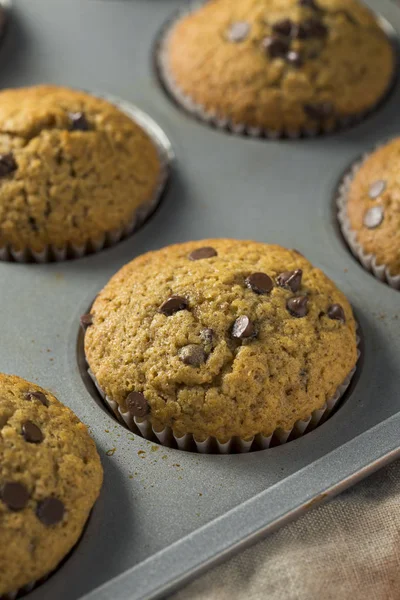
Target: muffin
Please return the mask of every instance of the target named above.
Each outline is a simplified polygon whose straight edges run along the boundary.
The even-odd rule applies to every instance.
[[[331,130],[360,118],[376,106],[391,86],[395,64],[393,48],[374,16],[367,7],[355,0],[211,0],[196,10],[184,15],[169,27],[161,43],[159,56],[161,76],[167,88],[179,103],[191,112],[220,126],[256,135],[278,136],[283,135],[296,136]]]
[[[0,374],[0,597],[17,592],[51,573],[77,542],[101,488],[103,474],[99,456],[86,428],[71,411],[60,403],[51,393],[18,377]]]
[[[367,156],[361,163],[356,164],[349,176],[346,177],[338,200],[339,212],[339,218],[343,234],[355,254],[366,268],[371,271],[380,279],[387,282],[396,289],[400,289],[400,184],[398,176],[398,164],[400,156],[400,138],[396,138]]]
[[[234,438],[251,441],[259,434],[267,440],[276,430],[290,432],[298,421],[308,421],[315,411],[324,409],[353,371],[357,358],[356,328],[351,308],[345,297],[324,274],[296,251],[257,242],[216,239],[175,245],[140,256],[122,268],[98,295],[89,314],[84,316],[86,358],[92,374],[98,386],[129,424],[129,416],[135,424],[149,423],[162,441],[169,430],[178,440],[189,435],[198,442],[213,438],[225,443]]]
[[[57,258],[64,258],[66,254],[79,255],[90,250],[97,250],[131,230],[139,212],[142,218],[153,209],[163,170],[157,147],[149,136],[133,119],[109,102],[83,92],[55,86],[38,86],[29,88],[9,89],[0,92],[0,257],[8,259],[11,253],[18,258],[31,257],[47,260],[50,248]]]

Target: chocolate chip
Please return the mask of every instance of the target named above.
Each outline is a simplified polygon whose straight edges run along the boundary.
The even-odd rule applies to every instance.
[[[382,206],[375,206],[366,211],[364,217],[363,222],[366,227],[370,229],[373,229],[381,225],[384,218],[384,211]]]
[[[255,334],[255,328],[253,324],[247,316],[242,316],[237,318],[233,325],[232,330],[232,337],[239,339],[243,339],[253,337]]]
[[[24,398],[29,401],[31,401],[35,399],[41,402],[44,406],[48,407],[49,406],[49,402],[45,394],[39,391],[36,391],[32,392],[28,392],[24,393]]]
[[[80,323],[83,330],[84,331],[91,325],[93,324],[93,315],[89,313],[85,314],[80,317]]]
[[[32,422],[28,420],[22,424],[22,434],[25,440],[29,443],[33,443],[38,444],[42,442],[44,438],[43,434],[39,427]]]
[[[195,261],[203,259],[207,259],[218,255],[216,250],[214,248],[210,247],[204,247],[196,249],[190,253],[189,258],[190,260]]]
[[[306,32],[306,38],[317,38],[321,39],[325,38],[328,34],[328,29],[325,25],[320,19],[316,18],[311,18],[311,19],[304,20],[302,24]]]
[[[340,304],[334,304],[330,306],[329,307],[327,313],[327,314],[330,319],[337,320],[341,321],[343,324],[346,320],[344,310]]]
[[[283,19],[274,23],[272,27],[273,32],[286,37],[289,37],[291,34],[293,23],[290,19]]]
[[[132,416],[137,417],[143,418],[150,412],[150,408],[147,401],[145,397],[142,393],[133,391],[127,396],[126,401],[127,407]]]
[[[276,280],[278,285],[281,287],[289,289],[293,292],[298,292],[301,286],[302,276],[303,273],[301,269],[296,269],[298,270],[283,272],[278,276]]]
[[[262,42],[262,46],[267,53],[268,53],[271,58],[285,58],[289,50],[289,41],[278,37],[266,37]]]
[[[321,120],[332,116],[334,111],[334,107],[332,103],[328,102],[319,102],[321,103],[305,104],[303,108],[306,115],[310,118],[314,120]]]
[[[2,500],[10,510],[17,511],[24,509],[27,504],[29,500],[29,493],[27,489],[23,484],[16,482],[7,482],[3,487],[1,491],[1,498]]]
[[[299,318],[305,317],[308,313],[308,298],[305,296],[299,296],[297,297],[293,297],[288,300],[286,305],[287,309],[292,316]]]
[[[69,118],[71,122],[71,130],[76,131],[85,131],[89,130],[89,124],[83,112],[77,112],[75,113],[69,113]]]
[[[371,184],[371,185],[369,189],[369,196],[371,199],[375,199],[379,197],[385,190],[388,183],[384,180],[378,180]]]
[[[55,525],[62,521],[64,515],[65,509],[64,504],[58,499],[53,497],[49,497],[39,502],[36,510],[36,514],[39,519],[44,525],[49,526]]]
[[[254,272],[250,276],[246,278],[245,282],[247,286],[254,292],[258,294],[268,294],[273,288],[273,282],[271,278],[267,274],[260,272]]]
[[[295,51],[289,51],[286,56],[286,59],[287,63],[297,68],[300,68],[304,63],[302,58],[299,52]]]
[[[206,353],[204,349],[199,345],[191,344],[181,348],[179,352],[179,357],[182,362],[186,365],[195,367],[199,367],[206,362]]]
[[[170,316],[179,311],[184,310],[188,308],[188,301],[184,297],[178,296],[172,296],[162,304],[159,309],[160,312],[167,316]]]
[[[295,23],[292,28],[291,35],[292,39],[306,39],[308,36],[308,32],[306,28],[300,23]]]
[[[309,8],[316,11],[320,11],[321,10],[316,3],[315,0],[299,0],[299,5],[303,7]]]
[[[14,171],[18,168],[18,166],[16,162],[12,153],[7,153],[9,154],[0,154],[0,177],[3,177],[8,175]]]
[[[250,31],[250,25],[246,22],[237,22],[232,24],[227,34],[228,40],[232,42],[240,42],[246,39]]]

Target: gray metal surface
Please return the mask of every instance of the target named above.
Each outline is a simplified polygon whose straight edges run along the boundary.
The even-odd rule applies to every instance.
[[[81,260],[44,265],[0,263],[0,293],[1,371],[17,374],[50,389],[88,424],[98,445],[105,470],[105,484],[82,541],[65,564],[48,581],[28,596],[33,600],[61,600],[93,599],[137,600],[164,595],[193,574],[338,491],[400,454],[400,348],[399,293],[378,282],[359,265],[343,244],[335,224],[332,197],[338,179],[349,163],[367,148],[400,131],[399,85],[382,108],[360,125],[348,131],[319,139],[275,142],[236,138],[206,127],[177,110],[160,89],[151,66],[151,45],[164,20],[182,3],[177,0],[14,0],[14,19],[0,53],[0,87],[49,82],[105,91],[135,103],[159,123],[173,144],[177,159],[173,180],[159,209],[141,230],[117,246]],[[245,455],[219,456],[194,454],[163,448],[132,435],[98,406],[80,377],[76,354],[79,315],[83,313],[99,289],[118,268],[138,254],[170,243],[212,236],[228,236],[280,243],[300,250],[337,282],[352,302],[365,339],[363,362],[358,382],[344,405],[326,424],[302,438],[281,447]],[[400,29],[400,11],[387,0],[371,0],[367,3],[382,13],[396,29]]]

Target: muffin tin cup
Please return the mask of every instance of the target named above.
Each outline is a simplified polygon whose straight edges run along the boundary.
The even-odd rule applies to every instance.
[[[12,7],[12,0],[0,0],[0,9],[2,9],[3,14],[0,18],[0,43],[2,43],[7,31],[8,27],[9,19],[10,17],[9,12]]]
[[[164,88],[177,104],[190,114],[213,127],[237,135],[256,138],[263,138],[273,140],[286,138],[290,139],[309,138],[334,133],[354,126],[362,121],[379,107],[386,99],[394,87],[396,79],[396,66],[394,70],[393,77],[386,91],[376,103],[367,110],[360,113],[336,118],[335,122],[328,124],[320,124],[316,123],[314,127],[295,129],[288,128],[278,131],[260,127],[250,126],[243,123],[235,123],[228,118],[223,118],[212,110],[208,110],[180,89],[170,69],[168,58],[168,44],[175,26],[179,20],[202,6],[205,2],[198,2],[186,9],[182,9],[164,25],[159,38],[155,52],[155,60],[159,78]],[[378,21],[382,29],[392,43],[394,55],[397,56],[397,49],[393,40],[396,34],[389,23],[378,16]]]
[[[149,420],[134,417],[128,412],[123,412],[118,404],[105,394],[90,368],[88,368],[87,372],[103,401],[121,423],[128,427],[132,432],[150,441],[158,441],[162,446],[174,447],[180,450],[192,451],[204,454],[219,454],[246,453],[250,451],[267,449],[271,447],[284,444],[303,435],[316,428],[329,418],[339,403],[349,386],[356,370],[356,365],[343,382],[337,389],[333,397],[326,402],[320,409],[314,411],[305,419],[297,421],[290,430],[277,429],[269,436],[265,436],[260,433],[248,439],[234,437],[222,442],[212,436],[202,440],[197,440],[191,433],[180,437],[175,436],[171,428],[167,427],[160,431],[156,431]],[[360,339],[357,334],[357,362],[360,357],[359,343]]]
[[[162,130],[150,117],[135,106],[114,96],[85,90],[88,93],[101,98],[113,104],[126,114],[148,134],[157,149],[160,163],[160,174],[153,193],[151,197],[137,208],[129,221],[123,227],[105,232],[100,238],[87,240],[84,244],[80,246],[69,243],[60,247],[49,245],[39,252],[29,248],[16,249],[9,245],[0,247],[0,261],[13,261],[21,263],[33,262],[38,263],[59,262],[69,259],[80,258],[88,254],[96,253],[106,248],[113,246],[136,231],[156,209],[160,201],[170,175],[171,165],[174,158],[172,147],[167,137]]]
[[[371,153],[366,153],[361,160],[354,164],[349,172],[344,177],[339,185],[336,201],[337,211],[337,216],[340,226],[342,234],[353,254],[359,260],[366,270],[370,272],[379,280],[387,284],[395,290],[400,290],[400,275],[391,275],[389,266],[383,264],[379,264],[377,258],[374,254],[367,254],[357,239],[357,233],[352,228],[348,217],[347,208],[349,191],[352,183],[356,175],[364,163]]]

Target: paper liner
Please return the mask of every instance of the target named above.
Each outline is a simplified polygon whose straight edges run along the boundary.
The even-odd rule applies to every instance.
[[[276,139],[288,138],[290,139],[309,138],[332,133],[351,127],[362,121],[382,104],[393,88],[396,80],[396,67],[394,68],[392,80],[384,94],[368,109],[357,114],[337,117],[334,123],[317,123],[313,126],[304,127],[299,129],[293,129],[287,128],[280,131],[235,123],[228,118],[223,118],[212,110],[208,110],[180,89],[173,75],[168,62],[168,43],[175,26],[180,19],[195,11],[203,5],[204,1],[194,3],[188,7],[181,9],[171,18],[167,21],[162,30],[155,49],[155,60],[159,78],[166,91],[184,110],[206,123],[216,128],[236,135],[259,138]],[[384,32],[392,43],[394,55],[397,56],[395,43],[396,33],[390,24],[384,19],[377,15],[378,22]]]
[[[297,438],[317,427],[327,420],[336,407],[349,386],[356,369],[356,365],[343,382],[337,389],[335,395],[320,409],[314,410],[310,416],[303,420],[298,420],[292,428],[288,430],[276,429],[269,437],[259,434],[248,439],[235,437],[223,442],[211,436],[204,440],[196,440],[192,434],[187,434],[181,437],[175,436],[171,428],[167,427],[157,432],[146,418],[140,419],[132,416],[130,412],[123,412],[118,404],[106,395],[98,383],[90,367],[87,371],[100,396],[120,422],[127,426],[131,431],[150,441],[158,441],[162,446],[175,447],[181,450],[190,450],[206,454],[210,453],[229,454],[234,452],[245,453],[251,450],[258,450],[267,449],[272,446],[280,445]],[[360,356],[360,351],[357,347],[357,362]],[[360,340],[358,335],[356,339],[358,347]]]
[[[58,262],[70,259],[80,258],[87,254],[96,253],[107,247],[111,247],[137,230],[148,217],[153,213],[160,201],[170,174],[170,165],[174,158],[172,147],[167,137],[160,127],[145,113],[133,105],[114,96],[107,94],[87,91],[88,93],[101,98],[113,104],[126,114],[148,134],[157,149],[160,163],[160,171],[159,178],[151,198],[138,207],[129,221],[121,228],[108,231],[99,238],[87,240],[84,245],[80,246],[69,243],[62,247],[57,247],[53,245],[49,245],[39,252],[29,248],[18,250],[9,245],[0,247],[0,261],[13,261],[21,263],[34,262],[39,263]]]
[[[379,280],[387,284],[396,290],[400,290],[400,274],[395,276],[390,274],[390,268],[384,264],[379,264],[375,255],[366,253],[357,239],[357,233],[351,229],[351,227],[347,212],[348,195],[352,183],[356,175],[364,163],[371,153],[366,153],[361,160],[352,165],[351,169],[344,177],[339,185],[336,199],[337,211],[337,216],[343,236],[355,257],[359,260],[366,270],[370,272]],[[375,150],[382,146],[381,143]]]

